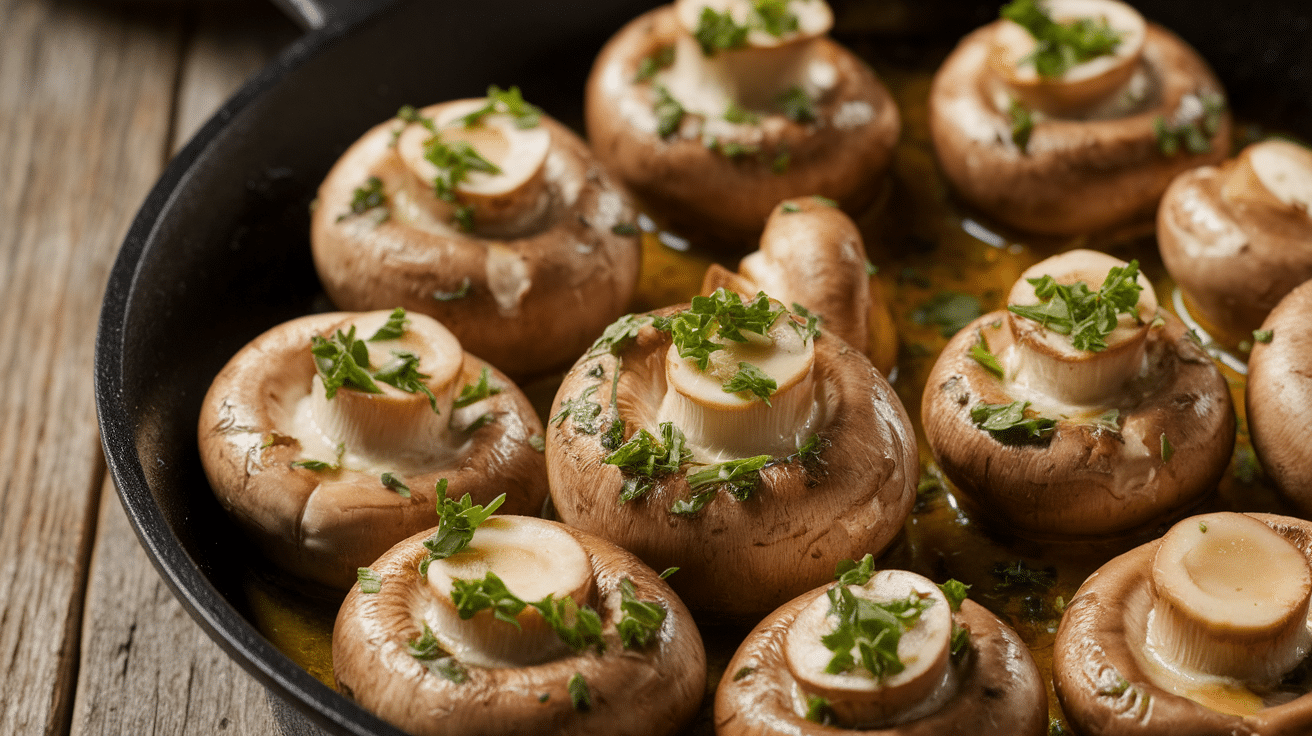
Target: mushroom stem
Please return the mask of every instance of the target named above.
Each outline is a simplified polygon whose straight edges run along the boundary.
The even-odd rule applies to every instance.
[[[897,644],[897,655],[905,669],[879,678],[860,666],[861,654],[854,646],[851,652],[858,666],[846,672],[833,673],[828,670],[835,653],[822,640],[833,634],[840,623],[827,596],[817,598],[796,617],[786,634],[784,649],[788,667],[796,678],[803,703],[808,695],[826,698],[838,724],[848,728],[884,727],[913,720],[938,709],[955,694],[956,686],[950,655],[953,620],[950,605],[935,583],[919,575],[900,570],[887,570],[877,573],[863,586],[848,586],[858,600],[887,604],[913,599],[925,606],[913,623],[902,632]]]
[[[389,318],[390,311],[376,311],[354,321],[357,339],[366,340],[371,374],[399,360],[397,353],[411,353],[419,358],[416,369],[428,377],[420,379],[435,398],[436,410],[424,391],[408,392],[379,380],[375,382],[381,393],[370,393],[347,387],[339,388],[332,399],[327,398],[322,378],[315,374],[310,392],[294,408],[294,431],[307,457],[357,468],[399,471],[422,467],[449,456],[454,451],[449,440],[448,420],[456,381],[465,355],[454,335],[434,319],[418,314],[408,314],[409,324],[399,338],[368,341]],[[335,329],[349,330],[347,323]]]
[[[1096,352],[1074,348],[1070,337],[1057,332],[1032,319],[1008,312],[1007,322],[1015,343],[1002,358],[1011,383],[1038,406],[1055,401],[1068,405],[1087,406],[1104,402],[1129,380],[1143,371],[1149,323],[1157,311],[1156,292],[1141,273],[1136,281],[1142,289],[1133,315],[1120,314],[1117,327],[1105,338],[1107,349]],[[1058,284],[1067,285],[1082,282],[1096,293],[1112,268],[1126,266],[1125,262],[1095,251],[1075,250],[1045,260],[1025,271],[1010,292],[1009,304],[1032,306],[1040,302],[1030,281],[1050,274]]]
[[[1230,202],[1259,205],[1306,220],[1312,210],[1312,151],[1291,142],[1279,140],[1269,140],[1246,147],[1236,159],[1222,186],[1222,196]]]
[[[1152,585],[1156,598],[1148,625],[1147,645],[1162,661],[1182,669],[1267,685],[1273,684],[1305,657],[1312,645],[1308,616],[1312,577],[1306,557],[1292,544],[1265,524],[1244,514],[1222,512],[1189,518],[1175,525],[1165,536],[1153,560]]]
[[[777,320],[766,336],[747,343],[725,342],[722,349],[712,352],[705,372],[693,361],[679,356],[677,347],[672,345],[666,355],[666,376],[669,387],[658,411],[659,422],[669,421],[682,430],[697,459],[713,462],[765,454],[780,456],[791,454],[810,435],[820,419],[813,373],[815,358],[813,340],[801,336],[790,316]],[[727,392],[725,387],[745,363],[755,367],[777,384],[766,400],[746,391]]]
[[[1078,117],[1088,113],[1125,88],[1138,68],[1146,34],[1146,21],[1134,8],[1115,0],[1049,0],[1044,6],[1054,21],[1063,24],[1084,20],[1106,23],[1120,38],[1113,51],[1074,65],[1059,76],[1041,76],[1033,59],[1039,47],[1031,31],[1007,19],[998,26],[989,60],[994,73],[1011,93],[1028,108],[1059,117]]]
[[[463,663],[486,667],[523,667],[548,661],[570,651],[536,608],[527,605],[516,617],[519,627],[494,617],[492,610],[481,610],[468,619],[461,619],[451,596],[455,580],[483,580],[490,571],[500,578],[508,590],[524,601],[538,601],[551,594],[555,600],[572,599],[578,607],[590,604],[596,591],[589,556],[573,535],[553,523],[527,517],[492,517],[478,527],[469,545],[459,553],[431,563],[427,571],[428,590],[434,595],[419,599],[417,616],[427,622],[445,649]]]
[[[533,231],[548,212],[551,202],[546,173],[552,134],[543,126],[520,128],[515,117],[502,113],[489,113],[468,126],[464,118],[484,108],[487,100],[474,98],[426,108],[421,112],[431,117],[439,133],[435,135],[423,125],[410,124],[401,133],[396,142],[397,153],[409,171],[410,198],[439,221],[450,221],[460,207],[472,207],[474,231],[484,236],[505,238]],[[449,176],[448,169],[440,168],[430,157],[436,141],[447,147],[468,146],[490,165],[493,170],[469,169],[453,183],[453,199],[444,199],[435,193],[435,182],[439,176]]]

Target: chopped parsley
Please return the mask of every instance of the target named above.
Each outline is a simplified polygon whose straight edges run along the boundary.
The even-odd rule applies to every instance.
[[[989,404],[981,402],[972,407],[970,414],[972,422],[978,427],[986,431],[996,440],[1004,444],[1023,444],[1045,439],[1056,429],[1056,420],[1042,416],[1026,417],[1025,411],[1031,403],[1027,401],[1016,401],[1009,404]]]
[[[1023,589],[1045,591],[1055,585],[1057,578],[1055,568],[1036,569],[1030,567],[1022,560],[1017,560],[1011,563],[997,563],[990,573],[1001,581],[994,586],[1000,591],[1006,590]]]
[[[433,561],[447,558],[463,550],[471,541],[477,527],[489,518],[505,500],[505,493],[501,494],[486,506],[474,505],[468,492],[458,501],[447,498],[447,481],[444,477],[436,483],[436,511],[440,519],[437,531],[422,544],[429,550],[429,555],[420,564],[420,575],[426,576],[428,565]]]
[[[1098,292],[1092,292],[1083,281],[1068,285],[1059,284],[1051,275],[1028,279],[1041,303],[1034,305],[1009,305],[1008,310],[1015,314],[1038,322],[1057,333],[1070,336],[1074,348],[1098,353],[1108,348],[1105,339],[1117,327],[1120,314],[1129,314],[1138,322],[1137,306],[1142,288],[1138,282],[1139,270],[1138,260],[1133,260],[1124,266],[1111,268]]]
[[[472,386],[468,384],[463,387],[460,394],[453,402],[453,408],[462,408],[502,392],[501,388],[489,385],[490,370],[485,366],[481,371],[478,382]]]
[[[1033,117],[1029,109],[1013,98],[1007,112],[1011,128],[1011,138],[1013,142],[1022,153],[1027,152],[1027,146],[1033,130],[1034,124]]]
[[[943,291],[936,294],[910,314],[910,319],[918,325],[936,325],[940,327],[940,334],[944,337],[951,337],[983,313],[979,299],[970,294],[948,291]]]
[[[410,351],[392,351],[393,360],[383,366],[374,374],[374,378],[408,393],[422,393],[426,395],[433,411],[439,413],[436,397],[423,380],[431,377],[418,371],[419,357]]]
[[[468,678],[468,674],[460,664],[451,656],[442,650],[436,638],[425,622],[421,638],[408,642],[407,648],[410,655],[424,664],[429,671],[435,674],[458,684],[465,682]]]
[[[625,649],[645,647],[655,639],[668,613],[664,606],[652,601],[645,601],[638,599],[632,581],[626,577],[620,581],[621,601],[621,616],[616,625]]]
[[[311,352],[315,359],[315,364],[325,389],[325,397],[331,401],[339,388],[348,388],[370,393],[382,393],[367,370],[370,366],[367,346],[364,341],[356,339],[356,329],[353,324],[346,333],[338,329],[330,340],[318,335],[311,336]]]
[[[1154,132],[1159,152],[1168,157],[1173,156],[1183,150],[1195,155],[1212,151],[1211,139],[1220,129],[1220,125],[1227,107],[1226,99],[1223,95],[1214,93],[1199,93],[1197,97],[1202,107],[1201,117],[1173,124],[1162,116],[1156,116],[1153,121]]]
[[[776,381],[758,367],[753,364],[745,362],[739,362],[738,370],[730,380],[722,386],[725,393],[736,393],[749,392],[762,400],[767,406],[771,406],[770,397],[778,388]]]
[[[723,116],[726,121],[738,124],[754,124],[759,123],[761,117],[744,108],[736,102],[731,102]]]
[[[1266,344],[1271,342],[1274,336],[1274,330],[1254,330],[1252,334],[1254,342]]]
[[[334,472],[340,469],[340,465],[335,463],[313,459],[306,459],[290,462],[291,468],[302,468],[317,472]]]
[[[835,721],[834,713],[830,704],[829,700],[821,696],[807,695],[807,712],[805,716],[806,720],[823,725],[832,725]]]
[[[847,585],[838,585],[827,592],[831,605],[831,615],[837,615],[838,622],[834,630],[822,637],[820,642],[834,654],[825,670],[829,674],[841,674],[861,667],[878,680],[901,672],[905,667],[896,650],[903,632],[915,625],[923,611],[932,605],[932,599],[924,598],[913,592],[907,598],[883,603],[879,603],[855,596]],[[859,657],[852,654],[853,649],[857,650]]]
[[[708,7],[703,7],[697,27],[693,32],[693,36],[701,47],[704,56],[710,57],[722,50],[735,49],[746,45],[750,28],[746,25],[739,25],[728,11],[718,12]]]
[[[787,34],[795,32],[799,29],[799,20],[795,13],[788,9],[788,0],[756,0],[753,4],[752,18],[754,26],[775,37],[781,37]]]
[[[339,217],[339,221],[353,215],[363,214],[373,209],[385,207],[387,200],[382,181],[378,176],[370,176],[362,186],[354,189],[350,205],[349,212]]]
[[[399,109],[396,117],[407,125],[414,124],[419,124],[436,135],[437,129],[433,119],[423,115],[414,107],[410,105],[404,105]]]
[[[357,570],[357,578],[360,588],[361,593],[366,594],[375,594],[381,591],[382,578],[378,574],[368,567],[359,567]]]
[[[531,129],[539,124],[542,112],[540,108],[526,102],[517,86],[512,86],[506,90],[502,90],[493,84],[487,91],[487,105],[459,119],[465,128],[479,126],[485,117],[492,114],[506,114],[514,119],[516,127],[520,129]]]
[[[962,603],[968,596],[968,591],[971,586],[954,579],[950,579],[939,586],[949,603],[951,610],[955,612],[959,611]]]
[[[486,412],[479,416],[462,430],[463,433],[469,434],[474,432],[496,420],[496,416],[490,412]]]
[[[724,487],[737,501],[745,501],[749,499],[761,481],[759,472],[772,459],[768,454],[733,460],[707,466],[700,470],[687,475],[688,484],[693,493],[690,499],[675,501],[670,510],[672,514],[689,515],[697,513],[710,501],[714,494],[714,487]]]
[[[620,222],[611,227],[611,231],[613,234],[624,237],[629,237],[639,235],[640,231],[638,227],[632,223],[626,222]]]
[[[461,618],[467,620],[483,610],[491,610],[496,619],[514,625],[517,629],[522,628],[517,617],[529,605],[536,609],[561,640],[577,653],[591,647],[602,653],[605,648],[600,617],[591,607],[579,605],[568,595],[558,600],[551,594],[536,602],[525,601],[514,594],[494,572],[488,571],[483,579],[452,580],[451,598]]]
[[[808,123],[816,121],[814,106],[814,102],[800,86],[793,86],[781,94],[776,100],[782,114],[790,120],[799,123]]]
[[[594,343],[589,350],[585,357],[593,357],[606,353],[617,355],[620,349],[631,340],[635,338],[643,327],[654,324],[655,318],[649,315],[628,314],[613,322]]]
[[[469,295],[472,283],[470,277],[465,276],[457,288],[453,291],[434,291],[432,295],[435,300],[444,302],[448,301],[452,301],[464,298]]]
[[[820,335],[819,325],[822,321],[820,316],[813,313],[795,301],[792,305],[792,313],[803,319],[803,323],[793,322],[794,327],[803,341],[812,340]]]
[[[865,585],[874,574],[874,559],[872,554],[868,553],[858,562],[848,559],[840,560],[835,566],[835,579],[839,585]]]
[[[391,472],[384,472],[381,476],[380,480],[383,486],[395,492],[399,496],[407,499],[413,497],[408,486]]]
[[[481,172],[493,174],[501,174],[501,169],[486,159],[465,141],[446,142],[434,135],[425,145],[424,157],[439,170],[434,182],[436,196],[446,202],[455,202],[455,188],[466,179],[470,172]]]
[[[585,434],[596,434],[598,430],[595,423],[602,410],[601,405],[591,400],[591,396],[596,392],[600,384],[585,389],[579,396],[564,400],[558,413],[549,420],[559,426],[563,423],[566,418],[573,418],[575,430]]]
[[[818,434],[812,434],[799,446],[793,455],[789,456],[789,459],[795,459],[803,463],[811,463],[819,461],[820,452],[830,443],[821,439]]]
[[[604,458],[602,462],[619,467],[627,476],[622,484],[620,499],[622,504],[640,497],[650,490],[653,479],[676,471],[691,458],[691,450],[687,448],[684,434],[672,422],[662,422],[659,427],[662,439],[657,439],[645,429],[640,429],[627,441]]]
[[[711,351],[723,349],[722,345],[713,341],[712,336],[741,343],[749,342],[743,331],[764,336],[778,317],[787,310],[772,307],[764,292],[760,292],[747,303],[735,292],[720,288],[709,296],[694,296],[690,308],[672,316],[669,321],[669,330],[680,357],[694,361],[700,370],[706,369]]]
[[[643,59],[640,63],[633,80],[636,83],[648,81],[654,77],[658,72],[671,66],[675,59],[675,47],[671,45],[662,47]]]
[[[602,626],[600,616],[590,606],[579,607],[573,598],[567,596],[557,600],[549,593],[542,601],[527,603],[537,610],[556,633],[559,638],[575,652],[579,652],[591,647],[600,653],[606,649],[602,636]]]
[[[567,689],[571,699],[572,707],[577,711],[586,712],[591,710],[592,706],[592,701],[590,692],[586,681],[581,673],[576,672],[570,679],[567,684]]]
[[[369,342],[399,339],[405,333],[405,329],[410,323],[406,315],[405,309],[399,307],[393,310],[385,324],[378,329],[368,340]]]
[[[977,331],[977,340],[970,349],[969,356],[996,377],[1001,378],[1005,376],[1005,370],[997,357],[989,351],[987,343],[981,331]]]
[[[1160,445],[1161,443],[1160,453],[1161,459],[1164,464],[1170,461],[1174,453],[1174,449],[1169,441],[1165,431],[1160,436]]]
[[[663,86],[656,86],[654,90],[654,109],[657,119],[657,133],[659,137],[666,138],[677,132],[685,114],[685,108],[670,95],[669,91]]]
[[[1057,23],[1036,0],[1013,0],[1000,11],[1001,16],[1024,27],[1037,42],[1035,52],[1018,63],[1032,62],[1039,76],[1047,78],[1061,77],[1074,66],[1098,57],[1115,53],[1121,41],[1121,34],[1110,27],[1105,19],[1082,18],[1066,23]]]
[[[468,620],[482,610],[491,610],[496,619],[522,629],[517,617],[529,604],[512,593],[501,579],[493,571],[488,571],[484,578],[468,580],[454,578],[450,595],[459,616],[463,620]]]

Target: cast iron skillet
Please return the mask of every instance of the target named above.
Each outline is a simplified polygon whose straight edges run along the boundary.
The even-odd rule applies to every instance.
[[[421,1],[279,0],[312,30],[242,88],[173,160],[145,201],[126,237],[108,283],[97,337],[95,391],[105,452],[127,514],[158,570],[190,613],[229,654],[276,694],[333,734],[395,734],[400,732],[328,689],[276,650],[250,623],[239,576],[246,564],[240,534],[218,506],[203,475],[195,445],[198,407],[211,379],[238,348],[275,323],[329,307],[315,276],[308,245],[309,208],[318,184],[338,155],[366,129],[394,114],[399,106],[481,95],[489,84],[519,85],[530,99],[567,123],[579,123],[583,82],[594,54],[609,35],[653,0],[535,0]],[[1279,121],[1283,129],[1312,139],[1312,54],[1307,43],[1311,12],[1298,0],[1246,3],[1146,0],[1136,3],[1147,16],[1176,30],[1202,52],[1224,80],[1234,105],[1251,119]],[[834,0],[836,14],[873,18],[862,31],[881,37],[893,60],[931,43],[940,48],[995,16],[999,2],[953,1]],[[877,3],[882,12],[861,14],[858,5]],[[896,28],[883,28],[887,18],[899,18]]]

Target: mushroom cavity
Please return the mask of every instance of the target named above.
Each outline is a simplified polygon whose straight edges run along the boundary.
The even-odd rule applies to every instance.
[[[491,88],[486,98],[453,101],[421,108],[403,107],[397,118],[373,127],[342,156],[322,184],[313,217],[311,237],[316,267],[330,298],[341,308],[363,310],[395,305],[442,320],[470,350],[515,375],[538,374],[575,358],[607,323],[623,312],[636,285],[640,256],[636,213],[578,137],[524,100],[517,89]]]
[[[816,317],[801,318],[761,293],[747,300],[723,288],[688,305],[621,319],[567,375],[557,395],[548,427],[547,454],[554,504],[561,519],[631,549],[653,567],[680,567],[673,584],[691,607],[731,619],[760,614],[825,580],[838,561],[889,544],[909,510],[917,474],[915,443],[906,415],[887,383],[863,356],[816,327]]]
[[[1232,401],[1219,370],[1177,318],[1158,310],[1153,290],[1136,266],[1096,252],[1076,250],[1048,259],[1027,270],[1010,294],[1008,311],[986,314],[959,332],[943,350],[927,382],[921,409],[926,435],[938,463],[957,488],[983,512],[1026,534],[1098,536],[1129,530],[1174,512],[1214,488],[1230,457],[1234,436]]]
[[[1285,294],[1312,276],[1312,215],[1312,151],[1290,142],[1272,139],[1248,146],[1234,159],[1215,167],[1205,166],[1179,174],[1168,189],[1158,213],[1158,239],[1163,262],[1180,287],[1189,312],[1215,338],[1231,345],[1251,341],[1251,334]]]
[[[547,491],[542,454],[533,447],[543,430],[528,400],[504,375],[463,350],[454,336],[432,318],[399,310],[366,313],[332,313],[302,318],[271,329],[243,348],[216,377],[203,403],[198,432],[202,463],[217,497],[272,561],[300,577],[343,589],[355,579],[355,572],[400,539],[435,523],[435,493],[439,485],[486,502],[504,492],[508,512],[538,513]]]
[[[384,719],[417,736],[527,733],[660,735],[676,733],[695,715],[705,687],[706,665],[702,642],[687,610],[658,575],[632,555],[600,539],[554,522],[515,516],[497,516],[476,525],[464,547],[451,551],[449,516],[440,527],[401,541],[361,574],[362,584],[352,589],[340,609],[333,632],[333,667],[339,689]]]
[[[785,198],[814,193],[834,199],[851,212],[870,203],[889,161],[901,123],[891,96],[866,65],[826,36],[834,20],[825,0],[681,0],[635,19],[612,38],[595,62],[585,98],[588,135],[600,159],[662,218],[682,231],[738,243],[755,239],[772,208]]]
[[[1066,609],[1054,648],[1054,683],[1065,713],[1079,732],[1153,734],[1206,733],[1303,733],[1312,727],[1312,696],[1286,675],[1303,664],[1312,645],[1312,623],[1308,617],[1312,577],[1309,564],[1312,523],[1275,515],[1220,512],[1187,518],[1175,524],[1165,536],[1109,561],[1085,582]]]
[[[1143,19],[1136,10],[1117,0],[1014,0],[1002,9],[1001,19],[968,35],[937,71],[930,96],[930,130],[946,176],[965,200],[1010,226],[1041,233],[1069,235],[1113,227],[1151,215],[1172,177],[1190,168],[1223,159],[1228,152],[1230,120],[1220,84],[1196,53],[1171,33]]]

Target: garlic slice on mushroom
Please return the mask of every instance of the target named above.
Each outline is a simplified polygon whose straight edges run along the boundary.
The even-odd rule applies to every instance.
[[[426,605],[423,615],[445,650],[461,662],[482,667],[518,667],[542,663],[570,652],[538,610],[529,605],[517,617],[519,628],[495,618],[490,610],[480,611],[468,620],[461,620],[452,599],[453,581],[484,578],[489,571],[497,575],[511,592],[525,601],[538,601],[551,594],[556,601],[569,597],[580,607],[593,604],[595,589],[589,557],[577,540],[554,523],[528,518],[516,518],[513,522],[495,516],[478,527],[468,547],[454,555],[431,563],[427,569],[427,583],[434,596]]]
[[[857,598],[880,604],[914,601],[923,608],[914,622],[902,632],[895,651],[905,669],[877,678],[859,666],[849,672],[831,673],[826,670],[834,653],[821,642],[839,624],[828,598],[818,597],[799,613],[786,632],[784,647],[786,662],[797,682],[803,703],[808,695],[824,697],[840,725],[850,728],[886,727],[913,720],[935,711],[957,694],[956,683],[950,657],[953,616],[947,600],[936,584],[920,575],[900,570],[886,570],[876,573],[864,586],[847,586]],[[859,664],[861,654],[853,652]]]

